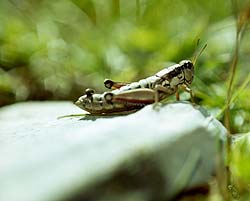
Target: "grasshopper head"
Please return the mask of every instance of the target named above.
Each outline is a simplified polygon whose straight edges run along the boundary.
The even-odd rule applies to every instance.
[[[180,67],[181,65],[184,73],[185,79],[185,84],[187,84],[188,85],[192,83],[194,74],[194,67],[193,63],[189,60],[183,60],[179,63]]]

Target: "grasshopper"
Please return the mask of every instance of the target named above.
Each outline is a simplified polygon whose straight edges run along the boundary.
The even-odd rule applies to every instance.
[[[91,114],[98,115],[118,114],[127,113],[131,112],[136,111],[149,104],[156,103],[176,93],[176,99],[179,100],[179,95],[178,91],[180,87],[181,87],[190,94],[192,101],[193,99],[193,94],[190,86],[193,80],[194,74],[194,65],[197,58],[206,47],[206,44],[200,52],[200,54],[196,56],[193,62],[189,60],[183,60],[177,64],[167,67],[153,75],[144,79],[138,80],[140,81],[130,83],[118,82],[107,79],[104,80],[104,84],[106,88],[111,89],[111,91],[108,91],[101,94],[95,94],[93,89],[86,89],[85,94],[78,99],[75,103],[78,107],[87,111]]]

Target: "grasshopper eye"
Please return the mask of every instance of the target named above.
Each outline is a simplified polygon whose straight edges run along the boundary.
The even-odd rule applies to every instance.
[[[184,60],[180,62],[180,65],[187,69],[192,69],[193,67],[193,63],[189,60]]]
[[[194,65],[190,62],[188,62],[184,64],[185,67],[189,69],[191,69],[193,66]]]

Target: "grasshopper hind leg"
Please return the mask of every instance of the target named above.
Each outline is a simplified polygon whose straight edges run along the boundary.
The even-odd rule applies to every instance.
[[[104,96],[104,97],[107,102],[118,103],[125,104],[123,105],[130,106],[134,106],[147,105],[153,103],[154,103],[154,90],[146,88],[142,89],[135,89],[121,92],[117,94],[115,94],[111,92],[106,92]]]
[[[104,100],[105,98],[106,102],[111,103],[113,98],[114,94],[110,92],[106,92],[104,95]]]
[[[113,81],[109,79],[105,79],[104,82],[104,86],[109,89],[114,89],[112,90],[117,89],[118,89],[122,87],[123,86],[130,84],[130,83],[123,82],[119,82]]]

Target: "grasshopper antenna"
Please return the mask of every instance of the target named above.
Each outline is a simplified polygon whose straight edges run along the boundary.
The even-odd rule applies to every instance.
[[[199,45],[200,41],[200,40],[199,38],[196,44],[195,51],[195,53],[193,58],[193,62],[192,60],[194,67],[195,65],[197,60],[199,56],[200,56],[207,46],[207,44],[204,45],[201,50],[197,53],[197,49]]]

